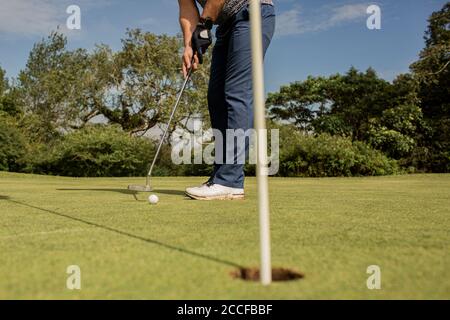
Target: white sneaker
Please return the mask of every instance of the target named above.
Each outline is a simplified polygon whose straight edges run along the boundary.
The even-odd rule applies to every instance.
[[[208,183],[200,187],[188,188],[186,190],[186,195],[191,198],[197,200],[239,200],[244,199],[245,194],[244,193],[244,189],[236,188],[232,188],[224,186],[218,184],[214,184]]]

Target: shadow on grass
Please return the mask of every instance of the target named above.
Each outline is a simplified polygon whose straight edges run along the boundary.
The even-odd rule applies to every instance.
[[[4,196],[0,196],[2,200],[6,200],[12,203],[34,209],[42,211],[50,214],[68,219],[81,223],[117,234],[123,236],[144,242],[150,244],[155,245],[171,250],[175,251],[192,256],[225,265],[237,268],[242,269],[243,267],[233,262],[210,256],[200,253],[168,244],[152,239],[147,238],[124,231],[85,220],[51,210],[42,208],[24,203],[19,201],[13,200],[8,197]]]
[[[126,189],[84,189],[78,188],[80,189],[72,188],[63,188],[61,189],[57,189],[57,191],[80,191],[99,192],[112,192],[119,193],[127,195],[132,195],[136,201],[140,201],[139,200],[137,196],[138,192]]]
[[[184,196],[186,195],[184,191],[174,190],[169,190],[157,189],[153,191],[158,194],[173,195]]]
[[[139,192],[126,189],[95,189],[97,188],[89,189],[82,189],[70,188],[67,188],[63,189],[57,189],[57,191],[83,191],[104,192],[114,192],[134,196],[137,201],[136,197],[138,193]],[[172,190],[162,190],[164,189],[159,190],[155,189],[157,190],[151,191],[157,194],[175,195],[184,196],[185,192],[184,191]]]
[[[62,188],[60,189],[55,189],[58,191],[84,191],[103,192],[114,192],[129,195],[134,195],[138,193],[135,191],[130,190],[126,189],[106,189],[94,188],[90,189],[74,188]]]
[[[0,200],[10,200],[10,197],[8,196],[0,195]]]

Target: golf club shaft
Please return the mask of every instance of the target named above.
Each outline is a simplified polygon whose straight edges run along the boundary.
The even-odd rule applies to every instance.
[[[163,144],[166,137],[170,128],[171,123],[173,119],[180,102],[183,94],[192,74],[194,60],[192,60],[190,69],[189,70],[181,90],[177,98],[176,102],[169,119],[166,129],[165,129],[162,137],[159,144],[155,155],[149,170],[147,177],[147,181],[146,185],[149,186],[150,184],[150,178],[152,174],[152,172],[157,160]]]

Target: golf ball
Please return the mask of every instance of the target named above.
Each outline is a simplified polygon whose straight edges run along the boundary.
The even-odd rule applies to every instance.
[[[150,195],[148,199],[150,204],[156,204],[160,201],[159,200],[158,196],[154,195]]]

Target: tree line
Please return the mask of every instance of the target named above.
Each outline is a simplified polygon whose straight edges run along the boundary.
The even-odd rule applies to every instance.
[[[136,29],[127,31],[120,50],[116,52],[106,45],[99,45],[92,51],[81,49],[69,50],[65,36],[56,32],[34,45],[25,67],[15,79],[7,79],[5,71],[0,68],[0,170],[81,176],[143,175],[154,148],[154,142],[142,136],[166,121],[183,80],[179,67],[179,59],[183,40],[178,36],[157,35]],[[280,176],[343,176],[391,174],[403,172],[450,172],[450,27],[450,2],[440,10],[432,14],[425,35],[425,47],[420,53],[418,61],[412,64],[409,73],[400,75],[392,82],[381,79],[373,69],[362,71],[351,68],[347,73],[328,76],[315,76],[281,87],[279,91],[269,94],[267,104],[270,126],[281,131]],[[205,67],[195,74],[184,97],[184,101],[171,129],[181,128],[188,129],[189,118],[202,118],[208,128],[206,101],[209,68]],[[208,174],[209,166],[174,166],[170,164],[170,149],[167,145],[159,165],[161,174],[174,175]],[[255,168],[249,166],[246,173],[251,174]]]
[[[352,67],[345,75],[338,74],[328,77],[310,77],[304,81],[296,82],[282,88],[268,97],[271,119],[287,121],[294,124],[298,130],[316,135],[325,133],[334,136],[347,137],[354,141],[364,142],[375,149],[381,151],[392,159],[398,160],[400,165],[414,170],[430,172],[450,172],[450,3],[447,3],[440,11],[433,13],[429,20],[429,26],[425,35],[425,47],[420,53],[420,59],[411,65],[411,73],[399,75],[392,83],[379,78],[373,68],[361,73]]]

